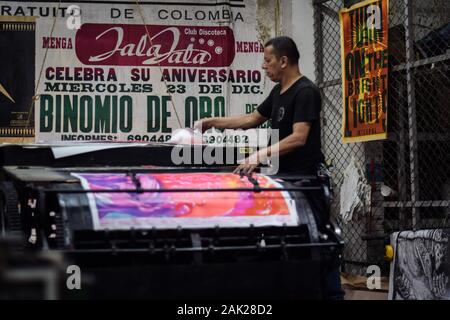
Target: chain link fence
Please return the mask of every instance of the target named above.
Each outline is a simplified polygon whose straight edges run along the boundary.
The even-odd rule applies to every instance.
[[[392,232],[402,230],[449,227],[450,203],[450,10],[448,0],[389,0],[389,65],[388,140],[343,144],[341,136],[342,120],[342,88],[341,78],[339,9],[359,1],[325,0],[313,0],[315,29],[316,80],[323,94],[322,144],[327,160],[333,164],[333,179],[335,186],[335,199],[332,207],[334,219],[342,229],[345,242],[343,270],[350,273],[365,275],[368,265],[377,264],[384,267],[384,272],[389,271],[383,257],[385,241]],[[372,191],[371,207],[356,215],[347,223],[339,215],[340,203],[339,195],[344,172],[352,157],[362,164]],[[381,196],[381,186],[388,186],[393,192],[387,196]]]

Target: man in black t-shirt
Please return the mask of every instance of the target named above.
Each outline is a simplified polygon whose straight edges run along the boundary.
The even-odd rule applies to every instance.
[[[246,129],[258,126],[270,118],[272,122],[272,129],[279,129],[279,142],[260,150],[252,155],[236,168],[235,173],[250,174],[255,168],[269,156],[279,156],[279,172],[284,173],[311,174],[316,176],[318,165],[325,160],[321,150],[320,122],[321,98],[318,88],[308,79],[300,73],[298,62],[300,56],[294,41],[287,37],[277,37],[265,43],[263,68],[271,80],[277,83],[270,94],[254,113],[247,115],[229,117],[202,119],[193,126],[203,132],[212,127],[223,129]],[[335,265],[323,275],[323,297],[327,299],[342,299],[344,294],[341,288],[339,266]],[[316,217],[319,228],[323,228],[329,217],[325,216],[322,204],[322,199],[311,193],[305,192]]]
[[[316,174],[318,164],[325,160],[321,150],[320,123],[321,97],[318,88],[308,79],[300,73],[298,62],[300,56],[297,48],[293,40],[287,37],[277,37],[265,43],[263,68],[271,80],[278,83],[273,89],[270,94],[254,113],[247,115],[227,117],[220,117],[203,119],[195,123],[194,127],[203,132],[213,127],[221,129],[246,129],[256,127],[270,118],[272,123],[272,128],[279,131],[279,142],[256,152],[246,159],[236,168],[235,173],[250,174],[258,165],[269,157],[279,156],[279,173]]]
[[[267,99],[259,106],[257,110],[263,117],[271,119],[272,129],[278,129],[280,142],[294,133],[300,136],[305,136],[305,141],[288,153],[280,157],[280,165],[279,170],[282,172],[292,172],[308,174],[315,174],[319,163],[325,161],[321,149],[320,115],[321,105],[321,97],[318,89],[306,76],[302,76],[281,94],[281,85],[277,84],[273,89]],[[295,132],[295,126],[299,122],[297,132]]]

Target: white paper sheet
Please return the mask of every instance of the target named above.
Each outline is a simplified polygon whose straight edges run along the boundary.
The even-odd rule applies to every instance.
[[[352,220],[354,212],[361,210],[370,206],[371,198],[371,188],[368,184],[361,167],[357,163],[353,156],[350,162],[344,173],[344,179],[340,193],[340,214],[344,221],[348,222],[348,221]]]
[[[71,156],[86,153],[102,150],[118,148],[135,147],[139,147],[146,146],[146,144],[138,143],[131,143],[127,144],[123,143],[117,144],[113,143],[103,144],[96,144],[90,145],[84,144],[86,145],[56,146],[50,147],[54,155],[55,159],[57,159]]]

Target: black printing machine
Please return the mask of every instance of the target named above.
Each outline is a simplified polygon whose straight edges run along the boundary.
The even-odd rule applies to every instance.
[[[245,228],[214,227],[197,229],[179,227],[170,229],[94,230],[87,195],[89,191],[83,190],[79,181],[70,173],[125,173],[132,177],[139,173],[170,172],[231,172],[237,164],[175,166],[171,161],[172,145],[151,145],[101,150],[55,159],[50,146],[3,145],[0,149],[0,159],[2,163],[0,205],[2,237],[20,239],[14,242],[19,251],[31,254],[50,252],[62,254],[66,265],[78,265],[82,273],[82,290],[68,290],[63,281],[59,298],[137,298],[156,299],[291,298],[321,299],[323,274],[338,263],[343,244],[338,232],[330,222],[319,223],[308,200],[308,194],[320,193],[323,200],[323,216],[328,216],[331,198],[329,178],[321,176],[275,176],[282,180],[283,189],[294,198],[299,217],[297,226],[259,227],[251,225]],[[249,149],[235,148],[236,160],[245,156]],[[262,191],[255,182],[253,192]],[[139,192],[145,192],[140,186],[136,185]]]

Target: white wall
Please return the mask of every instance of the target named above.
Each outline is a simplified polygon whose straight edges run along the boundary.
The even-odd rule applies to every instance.
[[[291,2],[292,14],[292,24],[291,35],[299,48],[300,54],[301,56],[299,65],[301,72],[314,82],[315,80],[314,65],[315,61],[314,48],[314,21],[312,0],[282,0],[283,2],[287,1]]]

